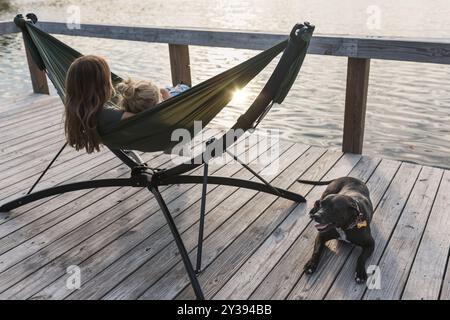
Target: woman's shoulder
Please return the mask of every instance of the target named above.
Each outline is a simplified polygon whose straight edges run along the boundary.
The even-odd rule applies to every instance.
[[[117,123],[121,120],[124,111],[120,109],[117,105],[110,103],[106,103],[100,111],[98,121],[98,126],[100,129],[103,127]]]

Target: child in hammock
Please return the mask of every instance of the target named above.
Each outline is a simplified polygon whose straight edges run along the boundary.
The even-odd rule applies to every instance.
[[[145,80],[136,81],[129,79],[118,84],[116,88],[118,92],[121,96],[119,104],[124,111],[132,113],[137,113],[154,106],[161,102],[190,88],[182,83],[174,87],[158,88],[153,82]]]

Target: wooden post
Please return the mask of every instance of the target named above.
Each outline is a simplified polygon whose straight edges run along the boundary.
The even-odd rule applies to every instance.
[[[49,90],[46,75],[44,71],[40,70],[33,60],[28,48],[25,42],[25,47],[26,55],[28,63],[33,90],[34,93],[47,94],[49,94]]]
[[[342,151],[361,155],[363,146],[366,108],[367,96],[369,79],[370,59],[360,58],[348,58],[346,96],[344,122],[343,136]]]
[[[180,83],[183,83],[189,86],[192,86],[191,78],[189,50],[188,45],[181,45],[169,44],[169,51],[171,68],[172,82],[174,86]]]

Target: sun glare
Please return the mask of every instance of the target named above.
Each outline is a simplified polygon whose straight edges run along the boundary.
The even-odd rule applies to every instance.
[[[246,101],[247,95],[244,91],[245,90],[236,90],[233,94],[233,100],[232,98],[231,104],[241,104],[245,102]]]

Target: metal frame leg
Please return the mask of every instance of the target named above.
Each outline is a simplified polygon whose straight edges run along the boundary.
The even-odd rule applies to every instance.
[[[122,179],[118,178],[116,179],[104,179],[88,181],[84,181],[67,184],[60,185],[53,187],[45,189],[23,196],[11,201],[7,202],[0,206],[0,212],[7,212],[32,202],[48,197],[55,195],[64,194],[64,193],[82,190],[107,187],[122,187],[126,186],[137,187],[145,187],[144,181],[141,183],[135,179],[131,178],[124,178]]]
[[[203,184],[202,189],[201,208],[200,212],[199,227],[198,239],[197,256],[196,273],[198,274],[201,270],[202,255],[203,239],[204,223],[205,217],[206,203],[206,199],[208,179],[208,163],[204,163],[204,167]]]
[[[164,215],[179,251],[190,280],[192,286],[196,296],[198,300],[203,300],[204,296],[193,267],[187,251],[179,233],[172,217],[166,205],[166,204],[156,186],[150,186],[149,189],[155,197]]]
[[[30,194],[43,177],[53,164],[59,156],[63,151],[67,145],[67,143],[66,141],[60,150],[59,150],[55,156],[50,162],[32,186],[27,193],[28,194]]]
[[[243,166],[243,167],[251,173],[262,182],[267,186],[272,189],[275,193],[276,194],[280,196],[281,195],[277,189],[277,188],[274,187],[267,181],[255,171],[252,169],[235,155],[229,151],[227,150],[225,150],[229,155],[233,157],[233,159]]]
[[[290,200],[301,203],[307,200],[301,195],[288,190],[283,189],[271,186],[267,186],[266,184],[253,181],[249,180],[245,180],[227,177],[213,176],[208,176],[208,184],[213,184],[231,186],[253,190],[263,192],[284,198]],[[199,175],[181,175],[163,179],[158,181],[159,186],[165,185],[180,184],[201,184],[203,181],[203,177]]]

